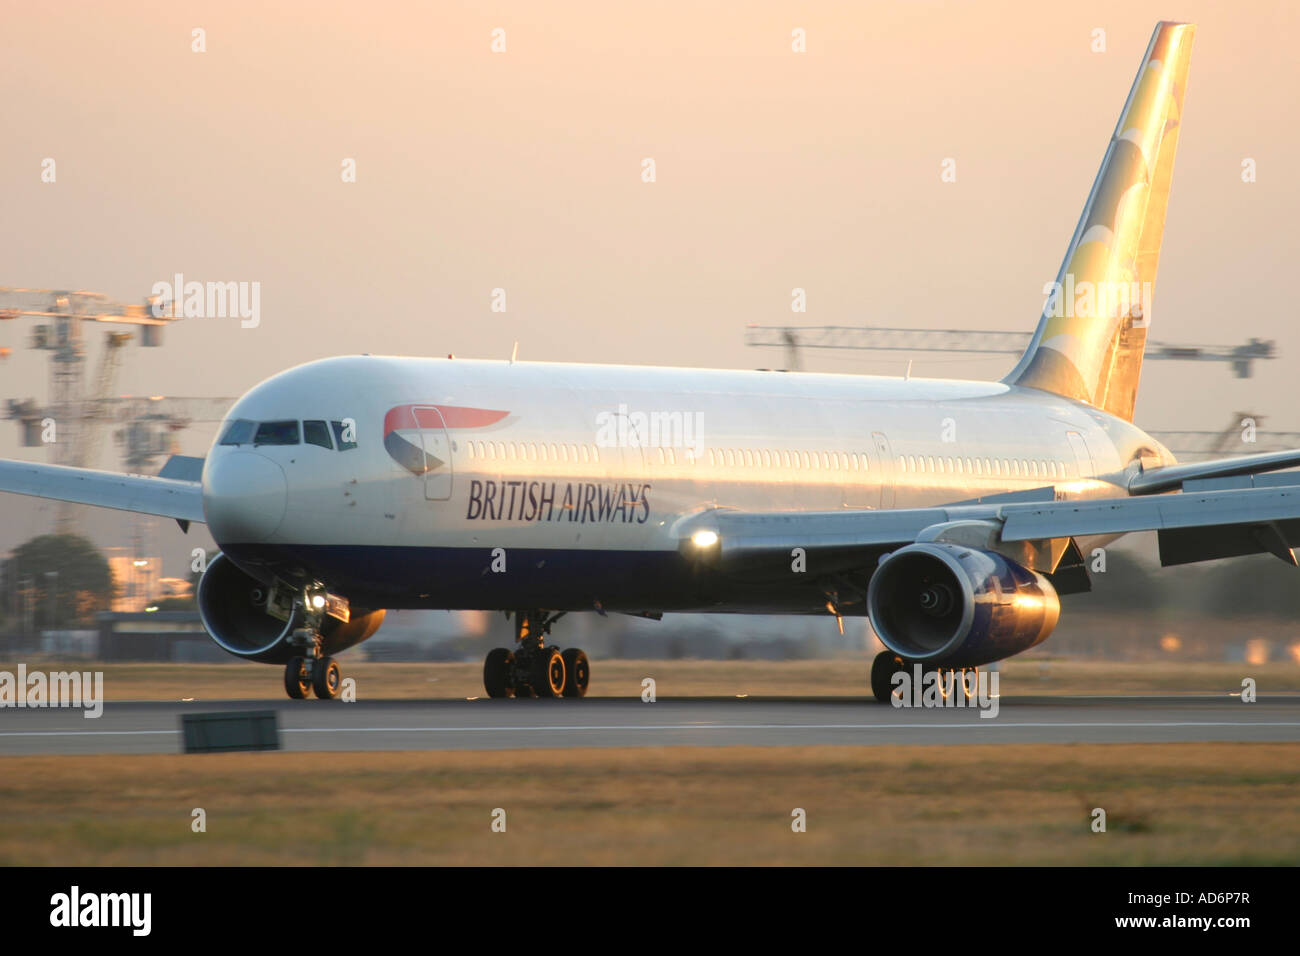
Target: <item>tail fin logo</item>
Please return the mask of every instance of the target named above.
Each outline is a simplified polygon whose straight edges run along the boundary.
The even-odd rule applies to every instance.
[[[1131,420],[1137,392],[1173,170],[1195,26],[1162,21],[1155,30],[1056,279],[1046,287],[1047,302],[1030,347],[1005,382],[1041,389],[1091,403],[1119,417]]]

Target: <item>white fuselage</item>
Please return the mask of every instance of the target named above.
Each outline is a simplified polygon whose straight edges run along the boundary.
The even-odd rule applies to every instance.
[[[1096,477],[1114,475],[1139,454],[1173,459],[1138,428],[1088,406],[1043,392],[990,383],[810,374],[358,356],[312,362],[268,379],[238,400],[212,447],[204,469],[204,507],[214,538],[239,563],[283,567],[293,563],[346,594],[351,582],[332,579],[436,558],[437,576],[445,578],[449,560],[487,566],[495,548],[533,563],[581,554],[576,570],[591,574],[594,560],[614,573],[640,573],[644,565],[620,566],[620,558],[645,553],[676,554],[679,543],[671,528],[680,517],[715,508],[763,511],[914,508],[1053,485],[1059,498],[1115,495],[1116,487]],[[221,444],[231,422],[319,422],[331,423],[334,445],[342,422],[357,446],[346,450],[314,444]],[[523,595],[423,582],[417,575],[387,590],[387,606],[513,606]],[[527,597],[543,586],[545,570],[534,568]],[[654,587],[642,586],[636,604],[652,603]],[[358,586],[373,595],[374,580]],[[678,606],[666,593],[660,606]]]

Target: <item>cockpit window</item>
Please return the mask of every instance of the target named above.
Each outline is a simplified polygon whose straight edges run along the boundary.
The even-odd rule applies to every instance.
[[[344,422],[335,420],[331,423],[339,451],[357,448],[357,443],[353,440],[347,440],[355,437],[354,430],[345,428]]]
[[[240,419],[231,422],[221,440],[220,445],[240,445],[251,441],[256,427],[256,422]]]
[[[303,435],[305,444],[313,444],[328,449],[333,449],[328,426],[324,420],[304,420],[303,425]]]
[[[298,421],[294,420],[264,422],[258,425],[254,439],[254,445],[295,445],[300,443],[300,431]]]

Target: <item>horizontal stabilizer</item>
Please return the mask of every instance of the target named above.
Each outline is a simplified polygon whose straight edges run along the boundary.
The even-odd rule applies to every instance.
[[[173,455],[168,458],[157,475],[162,478],[184,481],[199,482],[201,478],[205,459],[201,457]]]
[[[1126,486],[1131,495],[1150,495],[1180,489],[1189,481],[1265,473],[1300,466],[1300,450],[1287,450],[1202,462],[1178,464],[1139,472]],[[1300,483],[1300,476],[1296,476],[1296,483]]]

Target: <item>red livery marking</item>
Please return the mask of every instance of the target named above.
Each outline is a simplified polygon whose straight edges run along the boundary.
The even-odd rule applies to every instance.
[[[445,427],[449,429],[487,427],[504,419],[510,412],[505,411],[453,406],[411,404],[396,407],[387,412],[384,422],[384,436],[397,429],[407,429],[412,427],[429,428]]]

